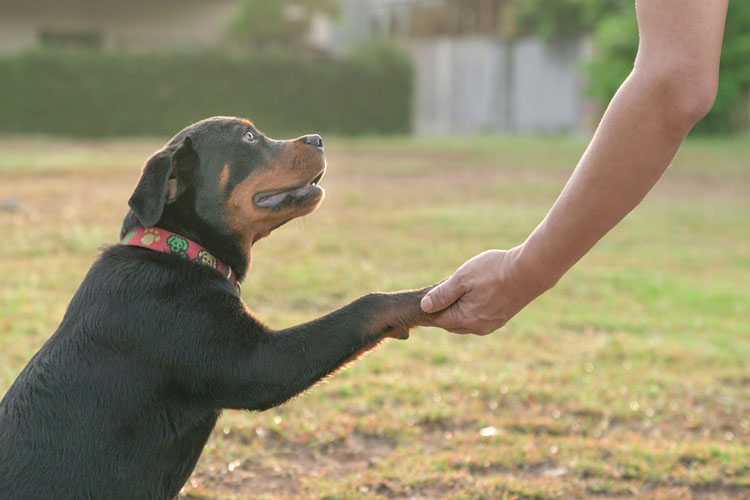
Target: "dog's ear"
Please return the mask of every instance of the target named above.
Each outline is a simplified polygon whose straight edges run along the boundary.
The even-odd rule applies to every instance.
[[[146,163],[139,181],[128,202],[130,207],[143,227],[150,227],[157,223],[162,214],[165,204],[172,203],[185,191],[187,182],[187,173],[191,167],[196,165],[198,160],[197,153],[194,151],[191,138],[187,136],[178,147],[168,147],[161,150],[150,157]]]

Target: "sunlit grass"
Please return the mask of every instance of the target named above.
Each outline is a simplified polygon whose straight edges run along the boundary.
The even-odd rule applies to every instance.
[[[593,250],[559,285],[526,309],[503,330],[485,338],[449,335],[436,329],[417,329],[407,342],[391,341],[287,405],[262,413],[226,412],[205,451],[183,498],[448,498],[527,499],[632,497],[674,499],[741,499],[750,488],[750,145],[742,139],[690,141],[648,199]],[[326,139],[330,170],[323,182],[329,194],[318,212],[277,231],[253,250],[253,269],[242,290],[245,300],[264,322],[279,328],[311,319],[371,291],[419,287],[441,279],[472,255],[487,248],[516,246],[544,215],[586,145],[582,138],[482,137],[475,139]],[[128,197],[145,159],[161,142],[156,140],[77,142],[39,137],[0,139],[0,203],[12,198],[11,210],[0,210],[0,393],[4,393],[32,354],[56,328],[71,297],[102,244],[115,242]]]

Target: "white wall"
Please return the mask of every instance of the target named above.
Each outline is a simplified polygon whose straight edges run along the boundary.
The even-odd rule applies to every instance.
[[[580,65],[580,44],[548,44],[539,40],[529,39],[516,44],[513,50],[512,80],[513,100],[512,125],[515,130],[524,131],[550,132],[577,129],[580,124],[581,103],[580,96],[582,89],[579,75]]]
[[[472,38],[440,38],[413,42],[410,47],[415,66],[415,103],[413,119],[414,131],[420,135],[470,134],[497,131],[526,132],[546,132],[578,130],[581,122],[580,81],[578,75],[581,49],[579,43],[551,45],[535,39],[528,39],[509,44],[495,38],[476,37]]]

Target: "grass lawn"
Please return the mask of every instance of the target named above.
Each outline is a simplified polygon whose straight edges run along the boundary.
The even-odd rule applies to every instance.
[[[488,337],[455,336],[436,329],[416,329],[408,341],[391,341],[286,405],[263,413],[225,411],[180,499],[359,499],[620,499],[750,499],[750,140],[689,141],[652,195],[552,289],[498,332]],[[445,277],[468,258],[487,248],[506,248],[520,243],[547,212],[585,146],[583,139],[487,138],[472,139],[328,139],[327,198],[317,213],[281,228],[254,248],[252,272],[242,288],[245,301],[267,323],[280,329],[318,316],[371,291],[421,287]],[[30,357],[53,332],[101,244],[115,242],[130,193],[146,157],[161,144],[152,139],[94,142],[12,137],[0,139],[0,394],[4,393]]]

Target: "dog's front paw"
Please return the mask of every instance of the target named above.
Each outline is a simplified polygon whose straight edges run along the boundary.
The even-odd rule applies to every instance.
[[[391,338],[401,340],[405,340],[409,338],[410,327],[405,327],[397,326],[399,327],[388,328],[380,335],[385,338]]]
[[[426,316],[420,306],[421,300],[428,291],[435,285],[422,289],[384,294],[388,299],[391,304],[388,317],[386,319],[384,327],[381,333],[381,336],[403,340],[408,339],[410,329],[425,322]]]

